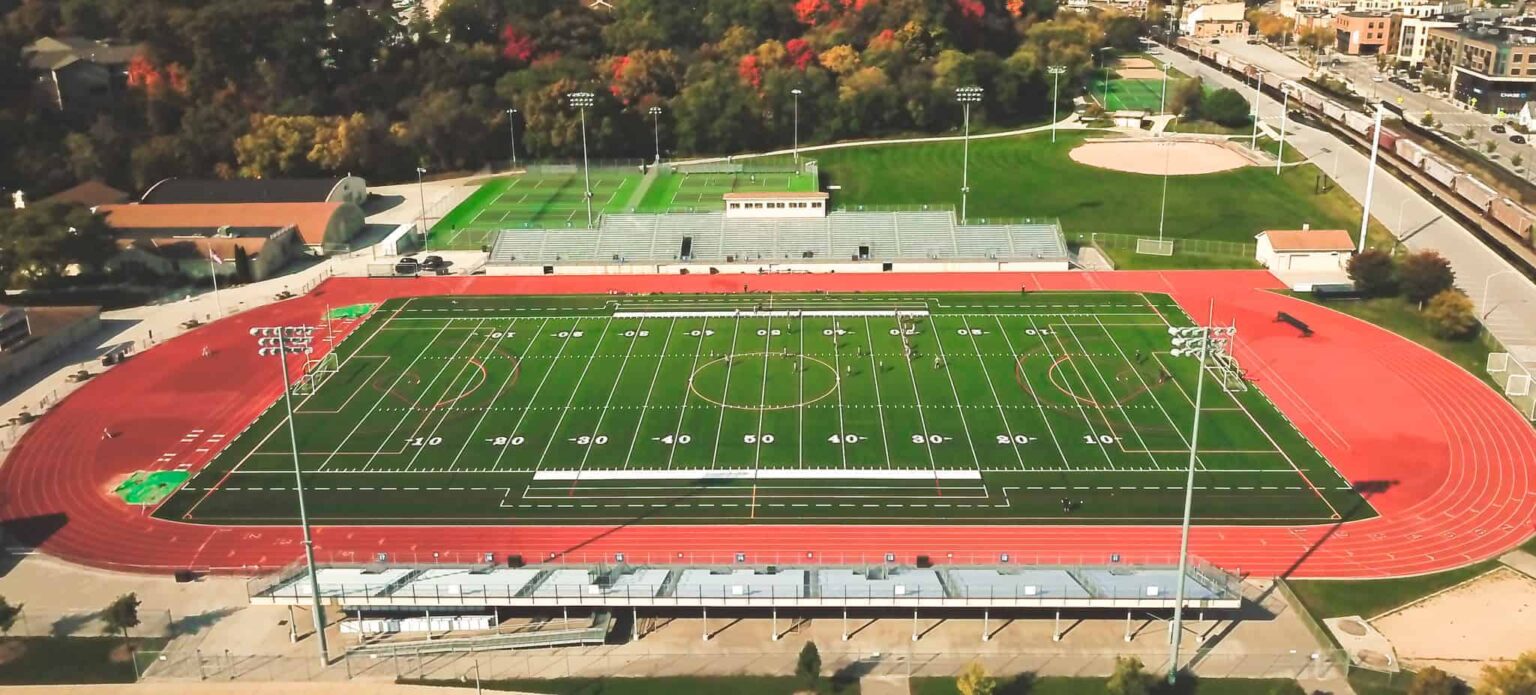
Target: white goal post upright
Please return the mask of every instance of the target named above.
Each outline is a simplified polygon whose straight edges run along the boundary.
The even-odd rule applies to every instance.
[[[1536,422],[1536,380],[1536,375],[1527,364],[1508,352],[1495,352],[1488,355],[1486,371],[1498,385],[1502,393],[1528,421]]]

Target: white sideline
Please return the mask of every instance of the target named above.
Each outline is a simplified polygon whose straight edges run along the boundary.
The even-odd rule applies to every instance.
[[[754,480],[799,479],[949,480],[981,480],[981,474],[979,470],[885,469],[694,469],[659,469],[655,470],[551,470],[535,472],[534,481],[629,480],[725,480],[748,479]]]
[[[611,317],[618,319],[629,318],[749,318],[772,317],[788,318],[801,317],[890,317],[898,314],[904,316],[929,316],[930,312],[925,309],[887,309],[883,310],[734,310],[730,311],[714,310],[650,311],[615,311]]]

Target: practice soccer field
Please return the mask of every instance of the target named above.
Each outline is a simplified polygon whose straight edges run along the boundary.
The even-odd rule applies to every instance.
[[[493,179],[486,183],[431,227],[430,249],[477,249],[493,242],[496,233],[504,229],[585,227],[587,210],[583,199],[584,177],[579,170],[573,173],[530,173]],[[591,173],[592,211],[594,218],[603,213],[622,211],[640,183],[641,177],[637,170],[594,169]]]
[[[1106,93],[1102,71],[1093,78],[1086,93],[1092,100],[1101,104],[1107,111],[1130,110],[1141,110],[1156,113],[1163,104],[1163,81],[1159,79],[1154,80],[1114,78],[1109,81],[1107,106],[1105,101]],[[1178,86],[1179,80],[1170,80],[1168,86],[1170,96]]]
[[[310,516],[325,523],[774,523],[827,521],[901,523],[1173,523],[1181,512],[1198,362],[1173,353],[1168,327],[1193,324],[1168,296],[1127,293],[938,294],[928,295],[709,295],[410,298],[381,304],[339,344],[339,366],[311,393],[295,394],[297,436]],[[1200,435],[1195,516],[1208,523],[1296,523],[1374,514],[1256,387],[1229,393],[1208,377]],[[293,462],[281,399],[155,513],[194,522],[266,523],[294,518]]]
[[[645,213],[666,213],[720,211],[724,209],[723,194],[730,192],[763,191],[776,192],[813,192],[819,190],[816,174],[785,171],[775,172],[762,171],[730,173],[683,173],[677,172],[660,174],[649,186],[637,211]]]

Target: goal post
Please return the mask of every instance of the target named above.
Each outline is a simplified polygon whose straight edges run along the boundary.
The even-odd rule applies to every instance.
[[[1165,240],[1145,238],[1138,238],[1136,241],[1136,253],[1144,255],[1171,256],[1174,254],[1174,242],[1171,240]]]

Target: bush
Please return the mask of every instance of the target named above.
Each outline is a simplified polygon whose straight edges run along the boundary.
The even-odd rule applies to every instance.
[[[1150,674],[1145,673],[1143,663],[1136,657],[1117,657],[1114,670],[1106,684],[1106,692],[1112,695],[1150,695],[1153,689],[1154,679]]]
[[[962,695],[993,695],[997,685],[996,680],[987,674],[984,667],[978,662],[972,661],[956,679],[956,690]]]
[[[809,683],[814,684],[819,680],[822,667],[822,662],[818,649],[813,642],[806,642],[799,655],[795,673]]]
[[[1536,692],[1536,652],[1527,652],[1514,661],[1505,664],[1485,666],[1482,673],[1482,686],[1479,691],[1494,695],[1520,695]]]
[[[1350,258],[1346,267],[1348,275],[1360,292],[1370,297],[1391,296],[1397,292],[1394,258],[1387,251],[1371,248]]]
[[[1419,305],[1454,285],[1455,275],[1448,261],[1436,251],[1428,250],[1407,255],[1398,266],[1397,278],[1405,296]]]
[[[1438,337],[1449,339],[1461,339],[1469,337],[1475,333],[1479,323],[1472,303],[1466,294],[1456,289],[1447,289],[1437,294],[1430,300],[1425,313]]]
[[[1416,673],[1410,686],[1407,691],[1408,695],[1460,695],[1466,691],[1465,685],[1456,678],[1434,667],[1428,667]]]
[[[1237,91],[1230,89],[1220,89],[1204,99],[1200,109],[1203,118],[1224,126],[1238,126],[1248,123],[1250,115],[1250,105]]]
[[[1197,77],[1179,82],[1169,98],[1168,111],[1186,120],[1194,120],[1202,117],[1202,102],[1204,98],[1203,82]]]

